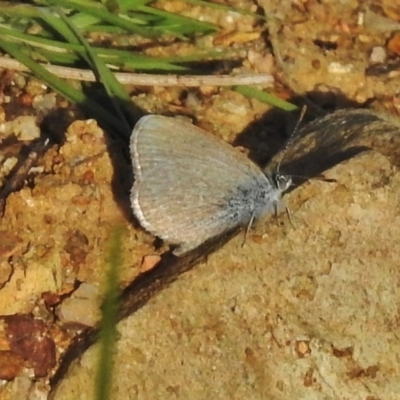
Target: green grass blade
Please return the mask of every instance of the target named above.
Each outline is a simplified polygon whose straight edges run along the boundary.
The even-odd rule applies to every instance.
[[[231,90],[233,90],[245,96],[245,97],[257,99],[259,101],[279,108],[286,111],[292,111],[298,108],[298,107],[277,97],[256,88],[248,86],[236,86]]]
[[[103,6],[99,3],[95,2],[90,2],[75,0],[48,0],[48,3],[54,6],[75,10],[78,10],[83,13],[87,14],[100,20],[105,21],[115,26],[122,28],[128,32],[135,33],[145,37],[149,37],[149,38],[157,36],[155,31],[146,27],[140,26],[131,19],[126,16],[122,17],[111,13]]]
[[[161,30],[168,30],[174,33],[184,35],[182,34],[200,33],[204,34],[214,32],[217,30],[217,27],[213,24],[196,20],[188,17],[178,15],[154,8],[146,6],[137,7],[138,10],[146,13],[160,17],[164,19],[164,23],[160,24],[154,29]]]
[[[131,132],[131,128],[129,123],[126,119],[121,108],[123,103],[128,110],[128,106],[132,101],[122,86],[111,71],[101,59],[97,55],[88,43],[83,37],[75,28],[61,10],[57,8],[57,12],[59,13],[61,19],[68,27],[75,36],[75,40],[78,40],[83,46],[87,52],[85,58],[89,60],[94,73],[97,75],[99,80],[103,85],[114,107],[115,111],[119,118],[122,130],[124,131],[124,136],[129,137]]]
[[[67,43],[47,38],[27,34],[5,27],[0,24],[0,37],[13,41],[18,42],[24,47],[28,44],[36,48],[31,52],[36,52],[40,54],[51,63],[67,65],[72,65],[76,63],[80,55],[86,54],[86,50],[82,44]],[[164,70],[172,72],[185,71],[188,69],[174,63],[179,62],[190,61],[190,59],[175,57],[175,62],[173,58],[159,59],[141,55],[128,51],[116,49],[110,49],[98,47],[92,47],[97,55],[106,63],[131,69],[137,70]],[[222,53],[216,53],[219,57]]]
[[[106,279],[105,295],[102,309],[102,319],[100,325],[99,340],[99,355],[95,382],[96,400],[109,400],[111,392],[113,365],[112,359],[117,337],[117,327],[120,289],[119,288],[119,276],[122,263],[121,252],[122,254],[122,247],[123,227],[117,227],[112,232],[110,237],[107,264],[108,268]]]
[[[84,109],[90,113],[92,117],[97,119],[114,131],[121,134],[120,121],[111,114],[105,109],[89,98],[82,92],[73,88],[62,80],[49,72],[39,64],[34,61],[28,56],[19,51],[18,47],[6,42],[0,38],[0,46],[4,51],[23,64],[33,72],[37,78],[41,80],[54,90],[58,92],[68,100],[79,105]]]

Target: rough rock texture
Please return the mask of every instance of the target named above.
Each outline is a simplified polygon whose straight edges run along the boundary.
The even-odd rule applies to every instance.
[[[398,359],[400,350],[397,332],[399,327],[400,274],[399,270],[400,250],[398,246],[400,174],[383,155],[370,151],[334,167],[325,176],[336,179],[337,184],[313,180],[289,194],[286,200],[291,209],[294,227],[283,217],[277,223],[270,221],[263,229],[262,237],[253,236],[241,247],[242,237],[238,236],[228,244],[155,298],[145,307],[119,325],[121,335],[115,360],[115,387],[112,399],[138,398],[143,399],[165,398],[194,399],[214,398],[291,399],[395,399],[400,392]],[[97,346],[93,346],[56,391],[55,399],[84,399],[92,397],[91,381]]]

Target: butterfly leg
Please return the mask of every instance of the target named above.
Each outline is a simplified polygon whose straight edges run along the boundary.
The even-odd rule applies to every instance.
[[[250,219],[249,223],[247,225],[243,241],[241,247],[243,247],[245,243],[250,230],[254,221],[255,216],[254,212],[253,212]]]

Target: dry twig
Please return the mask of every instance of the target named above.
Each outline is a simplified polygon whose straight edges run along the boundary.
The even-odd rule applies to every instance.
[[[184,86],[188,87],[209,86],[225,86],[248,85],[264,85],[273,83],[275,78],[270,74],[249,74],[227,75],[181,75],[169,74],[165,75],[153,74],[125,73],[115,73],[117,80],[122,84],[130,84],[146,86]],[[51,65],[42,64],[48,71],[62,78],[82,81],[95,82],[96,78],[92,71],[81,69]],[[5,57],[0,57],[0,67],[20,71],[25,71],[29,72],[28,68],[16,60]]]

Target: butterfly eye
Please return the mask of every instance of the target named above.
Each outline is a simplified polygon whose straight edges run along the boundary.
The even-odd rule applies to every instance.
[[[279,174],[276,174],[275,179],[277,188],[283,193],[284,192],[291,186],[292,182],[292,181],[291,177],[283,175]]]

